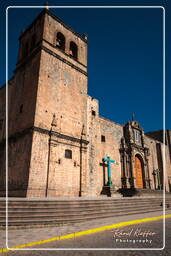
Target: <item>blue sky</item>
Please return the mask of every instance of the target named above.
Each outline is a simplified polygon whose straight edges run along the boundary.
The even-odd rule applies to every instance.
[[[162,23],[163,9],[132,9],[125,8],[123,9],[86,9],[58,9],[49,9],[76,31],[81,34],[88,33],[88,91],[90,95],[98,99],[100,103],[100,114],[105,117],[115,122],[123,124],[131,119],[132,112],[135,112],[135,119],[140,122],[145,132],[162,129],[163,125],[163,65],[162,61],[163,55],[162,51],[163,47],[163,32]],[[169,95],[171,90],[169,86],[170,82],[169,70],[170,64],[169,56],[170,50],[169,45],[171,41],[168,29],[169,29],[171,17],[169,17],[170,5],[167,1],[140,1],[89,1],[57,1],[49,0],[49,5],[138,5],[163,5],[166,9],[166,104],[166,128],[171,130],[171,119],[168,112],[171,107],[169,101]],[[28,9],[9,9],[9,40],[8,44],[9,54],[9,77],[13,76],[18,52],[18,36],[21,30],[27,27],[39,13],[42,9]],[[1,2],[1,21],[0,26],[2,38],[1,42],[0,53],[1,57],[0,61],[4,71],[0,78],[0,84],[3,85],[5,81],[5,8],[10,5],[29,5],[44,5],[44,1],[20,1],[22,0],[10,1],[6,0]]]

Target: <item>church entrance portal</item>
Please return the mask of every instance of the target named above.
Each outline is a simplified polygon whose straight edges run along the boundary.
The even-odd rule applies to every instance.
[[[144,188],[143,181],[143,165],[141,157],[140,158],[137,154],[134,159],[134,170],[136,181],[136,187],[141,189]]]

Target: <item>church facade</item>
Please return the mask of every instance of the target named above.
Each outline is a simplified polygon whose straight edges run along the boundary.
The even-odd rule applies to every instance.
[[[158,191],[164,189],[169,193],[171,189],[171,131],[166,131],[166,144],[162,143],[161,132],[145,134],[139,123],[134,119],[123,126],[99,116],[99,102],[87,94],[87,37],[77,33],[55,16],[45,8],[33,22],[19,37],[20,43],[18,60],[15,71],[15,76],[8,82],[8,114],[9,118],[8,133],[8,182],[9,196],[23,197],[60,197],[99,196],[111,190],[123,192],[132,190],[143,191]],[[5,157],[5,86],[0,91],[0,195],[5,196],[5,178],[6,174]],[[110,162],[111,170],[105,159],[112,159],[116,162]],[[163,184],[163,178],[165,172],[165,188]]]

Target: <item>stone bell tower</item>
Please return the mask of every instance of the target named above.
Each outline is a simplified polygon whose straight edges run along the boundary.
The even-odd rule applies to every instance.
[[[34,125],[34,129],[32,155],[30,169],[30,185],[33,189],[28,194],[32,195],[34,189],[36,194],[38,193],[37,188],[43,188],[39,195],[52,196],[77,196],[85,194],[87,159],[87,146],[88,142],[86,139],[87,130],[86,132],[87,113],[85,110],[87,106],[87,42],[85,37],[78,34],[65,24],[59,19],[46,9],[42,14],[43,21],[42,38],[40,44],[40,64],[37,95]],[[35,176],[41,178],[38,186]],[[84,136],[82,132],[84,126]]]
[[[19,190],[15,194],[11,185],[11,195],[20,196],[75,196],[84,195],[86,188],[87,148],[87,74],[87,38],[77,33],[65,24],[51,12],[46,7],[25,31],[19,36],[20,44],[17,67],[15,73],[15,86],[16,100],[13,109],[11,104],[11,115],[16,117],[10,122],[9,131],[11,135],[18,133],[23,135],[20,140],[23,145],[23,153],[19,152],[23,157],[23,164],[20,160],[20,166],[14,165],[9,173],[11,183],[15,184],[15,191]],[[24,153],[24,145],[28,145],[29,152]],[[18,139],[13,147],[19,148]],[[20,173],[20,177],[14,177],[13,173]]]

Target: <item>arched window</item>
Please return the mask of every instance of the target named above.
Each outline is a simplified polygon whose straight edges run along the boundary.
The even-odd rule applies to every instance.
[[[65,158],[72,159],[72,151],[68,149],[66,149],[65,152]]]
[[[74,58],[75,59],[79,58],[78,57],[78,49],[77,45],[73,42],[70,42],[70,56]]]
[[[140,143],[141,141],[141,134],[139,130],[135,129],[134,130],[134,134],[135,142]]]
[[[58,32],[56,36],[56,46],[60,49],[64,51],[65,49],[65,39],[64,35],[60,32]]]

